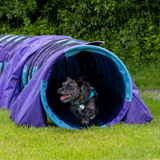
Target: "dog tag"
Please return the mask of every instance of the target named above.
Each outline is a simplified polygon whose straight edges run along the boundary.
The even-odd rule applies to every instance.
[[[79,108],[84,109],[86,107],[83,105],[79,105]]]

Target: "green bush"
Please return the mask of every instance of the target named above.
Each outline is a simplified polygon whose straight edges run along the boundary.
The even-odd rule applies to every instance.
[[[67,35],[77,39],[82,39],[88,41],[93,41],[102,40],[106,42],[102,46],[113,52],[125,62],[130,62],[134,66],[144,65],[145,64],[152,61],[159,61],[160,59],[159,53],[160,47],[160,18],[159,14],[160,10],[160,0],[127,0],[123,1],[119,0],[68,0],[64,1],[56,0],[50,0],[46,1],[38,0],[4,0],[0,2],[0,34],[16,34],[39,35],[51,34],[56,35]]]

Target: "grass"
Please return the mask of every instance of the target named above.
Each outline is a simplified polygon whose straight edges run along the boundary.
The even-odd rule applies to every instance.
[[[149,66],[145,67],[133,68],[130,66],[127,67],[129,71],[130,74],[134,80],[135,83],[138,88],[143,91],[146,90],[160,90],[160,66],[157,62],[157,64],[149,64]]]
[[[142,92],[145,90],[152,89],[160,89],[158,76],[160,72],[159,73],[159,68],[150,67],[145,69],[133,70],[131,67],[129,70],[137,86],[142,90],[140,94],[142,98],[148,107],[152,114],[154,118],[151,123],[138,125],[125,124],[121,123],[113,125],[109,128],[108,127],[104,128],[92,127],[87,130],[79,130],[77,129],[73,131],[53,126],[51,126],[44,128],[37,128],[31,127],[31,128],[19,126],[19,127],[9,119],[10,111],[0,109],[0,160],[3,159],[9,160],[18,159],[32,159],[36,160],[47,159],[72,160],[81,159],[86,160],[95,159],[99,160],[122,159],[130,160],[135,159],[135,160],[140,159],[140,160],[149,159],[160,159],[160,101],[155,94]]]
[[[160,159],[160,113],[159,115],[160,107],[160,101],[156,99],[151,97],[148,93],[141,93],[141,96],[153,115],[154,119],[151,123],[139,125],[134,125],[122,124],[112,125],[109,129],[108,127],[101,129],[97,127],[92,127],[87,130],[69,130],[57,127],[50,126],[46,128],[35,128],[33,127],[29,128],[20,126],[20,127],[13,123],[9,116],[10,112],[0,109],[0,159],[63,159],[82,159],[86,160],[91,159],[152,159]]]

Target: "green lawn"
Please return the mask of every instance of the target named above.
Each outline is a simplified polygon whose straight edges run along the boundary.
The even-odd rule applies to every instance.
[[[18,127],[9,117],[10,112],[0,109],[0,160],[3,159],[9,160],[18,159],[51,159],[72,160],[80,159],[84,160],[97,159],[107,160],[112,159],[118,160],[119,159],[124,159],[128,160],[133,159],[137,160],[138,159],[160,159],[160,101],[155,94],[142,92],[147,89],[160,89],[158,85],[160,82],[157,75],[155,68],[149,68],[151,69],[140,70],[135,71],[130,69],[132,77],[133,77],[138,87],[142,90],[140,93],[142,98],[150,110],[154,118],[151,123],[139,125],[119,124],[104,128],[92,127],[87,130],[69,130],[53,126],[51,126],[44,128],[37,128]],[[151,75],[147,75],[149,71]],[[145,78],[148,77],[149,79]]]
[[[129,72],[134,80],[135,83],[138,88],[143,91],[146,90],[160,90],[160,66],[157,62],[157,64],[150,64],[149,66],[142,68],[143,67],[137,68],[136,69],[131,67],[132,66],[128,66],[128,68]]]
[[[141,93],[141,96],[148,107],[152,113],[154,118],[152,122],[148,124],[138,125],[130,125],[124,124],[112,125],[109,129],[108,127],[104,128],[93,127],[87,130],[74,130],[74,131],[52,126],[45,128],[35,128],[19,127],[15,124],[9,118],[9,112],[2,109],[0,109],[0,131],[1,135],[0,140],[0,159],[66,159],[102,159],[106,160],[107,159],[160,159],[160,116],[159,112],[160,108],[160,101],[156,99],[147,93]]]

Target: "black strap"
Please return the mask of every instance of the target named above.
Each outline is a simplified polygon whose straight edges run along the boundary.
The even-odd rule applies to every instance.
[[[60,39],[52,41],[51,45],[50,45],[44,49],[44,50],[40,52],[34,61],[31,66],[28,66],[32,68],[31,69],[29,68],[26,69],[31,70],[30,73],[32,73],[33,69],[35,63],[37,62],[37,65],[41,59],[43,62],[44,57],[47,57],[44,55],[48,55],[48,53],[52,52],[55,48],[55,46],[57,47],[63,44],[64,44],[64,42],[71,40],[69,39]],[[59,42],[57,45],[52,46],[52,43],[53,45],[56,41],[57,42],[61,40],[65,40],[62,42],[61,41],[59,45]],[[45,53],[43,56],[44,51]]]
[[[24,40],[28,38],[29,37],[26,37],[20,40],[15,43],[8,49],[3,58],[1,70],[1,75],[4,69],[4,63],[6,59],[6,55],[8,54],[8,51],[12,49],[15,45]],[[17,37],[11,41],[10,42],[10,43],[19,38],[20,37],[21,37],[23,36],[19,36],[19,37]],[[14,55],[15,51],[14,51],[10,58],[9,60],[9,62],[11,58],[12,60],[12,58]]]
[[[53,52],[47,57],[47,55],[45,57],[42,62],[42,60],[40,64],[38,69],[40,69],[41,66],[42,66],[43,62],[45,63],[47,61],[47,59],[49,59],[53,54],[56,53],[56,52],[68,47],[75,46],[75,45],[78,45],[79,43],[70,43],[62,46],[62,47],[60,47]],[[47,57],[47,59],[45,59]],[[45,62],[44,62],[45,61]]]
[[[34,65],[35,61],[36,63],[38,59],[48,48],[48,50],[45,54],[47,54],[49,50],[50,51],[51,49],[52,48],[52,49],[54,49],[59,46],[60,46],[65,43],[65,42],[70,40],[71,39],[66,39],[66,41],[61,42],[53,46],[53,47],[50,46],[52,45],[52,44],[60,40],[61,39],[55,40],[49,43],[49,45],[46,44],[45,47],[47,48],[45,48],[39,53],[39,52],[35,54],[38,54],[37,57],[35,56],[33,57],[31,61],[32,61],[32,62],[29,63],[26,74],[26,81],[28,84],[29,70],[30,72],[30,79],[33,77],[31,77]],[[32,64],[33,60],[35,57],[37,58],[35,59],[33,64]],[[43,62],[43,60],[46,56],[42,59]],[[30,67],[32,67],[31,69],[30,71]],[[49,47],[52,47],[50,49]],[[39,50],[40,51],[42,48]]]
[[[17,43],[15,43],[10,47],[8,51],[12,49],[14,47],[19,43],[28,39],[29,38],[34,37],[32,36],[25,36],[25,37],[17,41],[15,42]],[[9,62],[13,57],[15,52],[16,52],[15,50],[9,59]]]
[[[14,38],[8,42],[1,48],[0,52],[8,45],[18,38],[22,36],[16,36],[18,37]],[[6,52],[3,58],[3,60],[1,70],[1,75],[4,69],[5,56],[7,55],[7,52]]]

